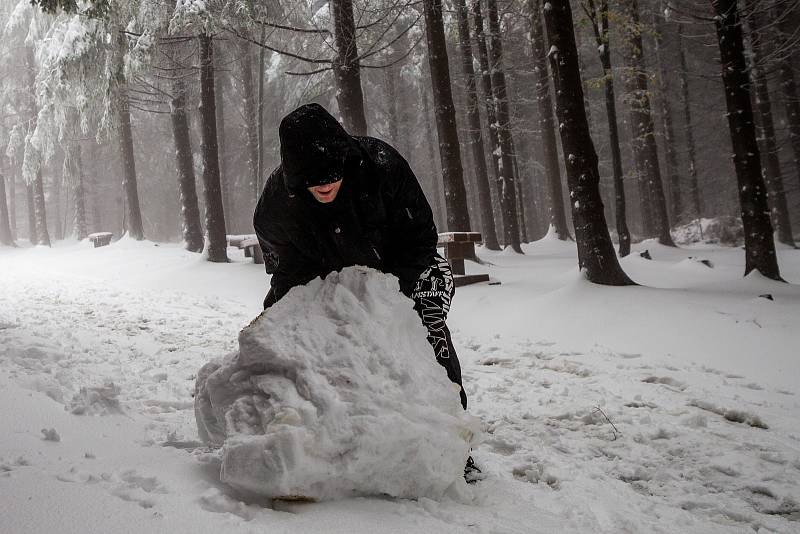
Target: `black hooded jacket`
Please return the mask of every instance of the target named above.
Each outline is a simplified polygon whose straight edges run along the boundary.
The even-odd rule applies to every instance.
[[[272,274],[270,291],[264,303],[266,308],[284,296],[290,288],[351,265],[364,265],[398,276],[401,291],[409,295],[422,271],[430,265],[436,252],[437,233],[430,207],[415,176],[404,158],[390,145],[375,138],[350,136],[324,108],[315,103],[299,108],[285,117],[280,126],[281,163],[268,178],[254,214],[254,227],[264,255],[267,273]],[[342,184],[334,202],[323,204],[314,199],[306,187],[334,181],[341,178]]]

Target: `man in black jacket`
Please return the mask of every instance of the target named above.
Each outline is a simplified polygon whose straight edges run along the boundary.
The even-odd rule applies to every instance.
[[[254,214],[254,227],[263,252],[267,272],[272,274],[271,287],[264,303],[266,309],[284,296],[289,289],[348,266],[364,265],[398,277],[400,291],[414,300],[414,307],[429,332],[428,340],[434,348],[437,360],[446,370],[451,381],[461,386],[460,365],[445,321],[454,291],[452,274],[448,262],[436,253],[437,234],[431,209],[416,178],[405,159],[390,145],[376,138],[351,136],[321,105],[309,104],[300,107],[285,117],[280,124],[281,163],[268,178]],[[460,394],[462,406],[466,409],[467,399],[462,386]]]

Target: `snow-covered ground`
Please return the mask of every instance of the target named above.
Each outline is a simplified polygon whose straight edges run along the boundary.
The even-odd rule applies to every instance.
[[[219,460],[199,443],[192,407],[195,374],[205,362],[236,349],[237,332],[258,314],[269,281],[263,271],[232,248],[233,264],[211,264],[177,246],[124,240],[96,250],[85,243],[61,243],[55,248],[0,249],[0,533],[159,532],[494,532],[799,532],[800,521],[800,286],[772,282],[756,275],[743,278],[743,250],[700,245],[676,250],[644,242],[633,249],[650,249],[652,262],[634,254],[621,262],[640,287],[612,288],[588,285],[576,272],[574,245],[547,239],[525,247],[526,255],[479,251],[487,265],[467,268],[488,273],[501,285],[480,284],[457,289],[449,322],[461,359],[471,412],[483,421],[486,436],[473,454],[488,476],[457,500],[361,498],[315,504],[269,503],[227,489],[219,483]],[[800,285],[800,250],[779,250],[781,271],[787,280]],[[695,260],[709,259],[713,269]]]

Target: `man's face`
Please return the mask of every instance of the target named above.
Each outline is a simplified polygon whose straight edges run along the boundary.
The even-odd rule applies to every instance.
[[[334,200],[342,184],[342,179],[332,183],[308,187],[308,189],[317,201],[324,203],[329,203]]]

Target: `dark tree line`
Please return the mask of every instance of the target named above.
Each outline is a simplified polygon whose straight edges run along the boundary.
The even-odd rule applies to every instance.
[[[250,6],[235,24],[225,22],[224,7],[207,15],[215,25],[156,26],[156,50],[129,80],[122,66],[140,35],[132,27],[114,32],[113,139],[87,151],[89,136],[78,134],[57,155],[63,162],[62,180],[57,179],[53,161],[25,164],[27,182],[18,189],[20,158],[7,161],[0,235],[4,243],[14,243],[17,219],[16,196],[28,203],[29,242],[49,244],[48,204],[55,206],[55,236],[63,237],[65,202],[74,214],[73,233],[80,238],[110,219],[98,197],[116,198],[124,230],[135,239],[162,232],[152,192],[169,190],[180,207],[179,235],[189,251],[205,251],[210,261],[227,261],[226,233],[250,233],[248,218],[270,167],[278,163],[276,125],[282,115],[303,102],[314,100],[331,105],[351,134],[384,136],[398,146],[418,171],[442,231],[481,230],[487,249],[507,247],[522,253],[522,244],[540,237],[547,227],[557,239],[576,239],[580,264],[592,281],[613,284],[631,283],[620,269],[611,239],[618,243],[620,257],[628,254],[634,241],[652,238],[667,246],[676,246],[674,237],[694,225],[703,231],[702,217],[735,213],[731,175],[734,171],[749,270],[779,279],[771,229],[781,242],[793,247],[792,223],[800,216],[800,101],[797,88],[797,7],[782,0],[667,4],[654,0],[582,0],[578,2],[482,0],[377,1],[331,0],[326,17],[304,16],[282,4]],[[120,191],[111,193],[97,159],[111,157],[120,168]],[[171,154],[175,178],[169,186],[152,178],[162,152]],[[35,128],[40,102],[27,97],[28,133]],[[115,14],[98,3],[86,15],[112,21]],[[81,9],[75,3],[46,2],[44,11]],[[715,83],[708,74],[714,61],[721,61],[723,76]],[[29,87],[35,87],[36,60],[28,57]],[[730,138],[722,136],[722,116],[730,122]],[[732,147],[733,167],[725,163],[726,146]],[[719,44],[717,57],[708,53],[711,42]],[[159,200],[157,209],[169,213],[167,202]],[[61,195],[61,183],[69,185],[69,195]]]

